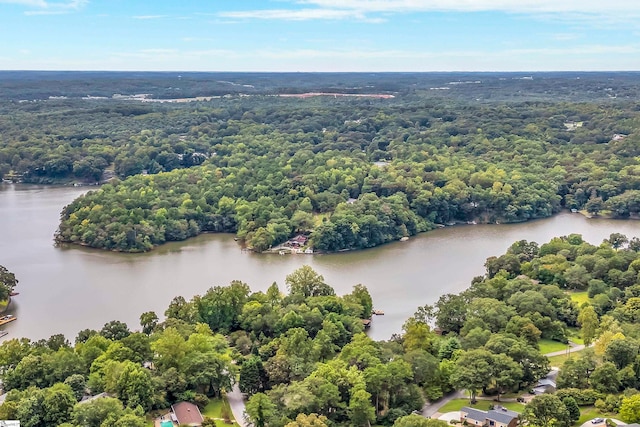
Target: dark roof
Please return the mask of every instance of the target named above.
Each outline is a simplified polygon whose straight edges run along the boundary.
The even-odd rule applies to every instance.
[[[489,410],[486,417],[488,419],[500,422],[501,423],[508,424],[515,419],[517,419],[520,414],[514,411],[508,410],[504,408]]]
[[[460,411],[468,414],[468,418],[470,418],[477,421],[484,421],[487,417],[487,412],[480,410],[468,407],[462,407]]]
[[[538,381],[538,386],[550,386],[556,388],[556,382],[550,379],[546,378],[543,378]]]
[[[172,405],[172,411],[175,415],[177,419],[179,424],[194,425],[199,425],[203,422],[203,418],[198,407],[192,403],[186,402],[180,402]]]

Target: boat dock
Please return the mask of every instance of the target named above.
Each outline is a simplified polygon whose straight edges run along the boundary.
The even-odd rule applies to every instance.
[[[17,320],[17,318],[13,315],[6,315],[1,317],[0,318],[0,326],[11,322]]]

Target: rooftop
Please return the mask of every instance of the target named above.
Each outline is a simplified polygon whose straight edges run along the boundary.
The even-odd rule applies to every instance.
[[[172,411],[175,415],[178,422],[178,424],[191,425],[199,425],[203,422],[203,418],[198,407],[192,403],[186,402],[180,402],[175,404],[171,406]]]
[[[497,421],[501,423],[508,424],[514,419],[518,418],[520,414],[517,412],[509,410],[505,408],[500,407],[492,410],[488,410],[486,418],[492,420]]]

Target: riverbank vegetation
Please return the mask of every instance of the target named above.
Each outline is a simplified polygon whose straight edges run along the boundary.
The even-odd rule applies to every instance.
[[[542,245],[525,241],[515,242],[504,255],[487,258],[485,275],[473,279],[470,288],[461,293],[442,295],[435,304],[422,306],[405,322],[402,332],[385,342],[374,342],[364,332],[364,320],[371,318],[373,302],[365,286],[357,285],[350,294],[338,297],[322,276],[306,265],[286,276],[286,294],[275,283],[264,292],[251,292],[249,286],[236,280],[226,287],[214,287],[188,301],[181,297],[174,297],[161,320],[153,311],[141,314],[139,332],[118,321],[109,322],[99,331],[81,330],[73,345],[59,334],[46,340],[11,339],[0,344],[0,375],[8,395],[0,410],[0,418],[21,420],[26,425],[45,426],[61,425],[143,425],[145,412],[164,409],[176,401],[191,401],[205,408],[211,398],[220,398],[236,381],[247,397],[246,416],[256,425],[275,427],[302,425],[310,419],[328,426],[409,425],[426,400],[433,401],[454,390],[467,389],[473,402],[479,393],[497,400],[527,392],[549,373],[550,361],[540,351],[563,347],[576,327],[588,348],[563,362],[557,377],[557,393],[536,397],[524,408],[523,415],[533,425],[546,425],[548,416],[556,419],[558,427],[569,427],[580,418],[580,408],[600,414],[617,414],[628,422],[640,421],[634,410],[640,381],[640,329],[638,325],[640,242],[614,233],[599,245],[590,244],[577,235],[558,237]],[[571,299],[571,291],[586,289],[591,298],[580,305]],[[85,396],[106,392],[109,397],[83,403],[77,402]]]
[[[45,99],[34,102],[0,101],[0,127],[9,142],[0,149],[0,173],[28,182],[95,181],[114,175],[115,180],[73,202],[63,210],[56,241],[127,252],[145,251],[168,241],[182,240],[203,232],[233,232],[249,247],[261,252],[297,234],[307,234],[315,250],[334,251],[372,247],[442,225],[460,222],[514,222],[550,216],[565,207],[626,218],[640,213],[637,127],[639,108],[633,97],[640,87],[640,79],[633,75],[593,73],[577,79],[549,73],[524,82],[510,74],[487,74],[469,84],[453,84],[465,75],[410,74],[317,76],[241,75],[231,78],[232,86],[212,77],[209,86],[196,79],[204,90],[217,93],[227,84],[231,96],[190,103],[143,103],[138,100],[73,98],[73,82],[65,80],[60,86],[69,92],[68,99]],[[351,86],[357,94],[393,93],[393,98],[314,97],[301,99],[275,96],[286,92],[318,91],[328,92],[344,93]],[[156,88],[155,98],[165,97],[166,75],[122,81],[123,89]],[[7,93],[16,94],[20,83],[10,79]],[[104,77],[96,76],[96,90],[106,90]],[[236,92],[246,84],[245,97]]]
[[[5,266],[0,265],[0,308],[6,308],[9,302],[10,296],[14,293],[14,289],[18,282],[16,278],[14,273],[10,272]]]

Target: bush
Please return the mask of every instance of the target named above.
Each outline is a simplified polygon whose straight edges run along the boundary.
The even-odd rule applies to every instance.
[[[596,391],[592,389],[584,389],[584,390],[573,388],[559,389],[556,394],[561,400],[567,397],[571,397],[575,399],[576,403],[580,406],[588,406],[595,405],[597,399],[605,399],[605,395]]]

